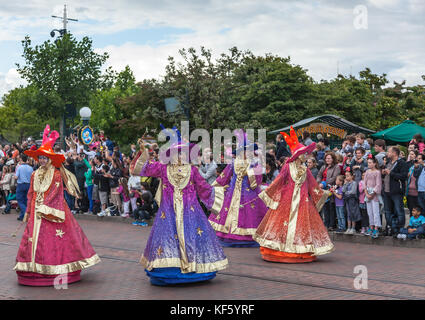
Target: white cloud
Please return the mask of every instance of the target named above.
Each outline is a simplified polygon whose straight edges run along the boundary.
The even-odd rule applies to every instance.
[[[8,92],[8,91],[17,87],[20,85],[24,85],[25,81],[21,79],[19,74],[16,69],[13,68],[8,70],[5,74],[0,72],[0,95],[1,93],[0,99],[1,99],[4,93]]]
[[[110,45],[96,50],[100,52],[106,51],[111,55],[108,64],[121,71],[127,63],[135,73],[137,80],[164,75],[168,55],[178,57],[178,48],[203,46],[211,48],[215,57],[235,45],[242,50],[250,49],[256,54],[270,53],[285,56],[290,55],[293,62],[309,70],[309,74],[317,81],[335,77],[338,60],[341,73],[346,75],[352,70],[354,75],[367,66],[374,72],[387,73],[390,81],[404,79],[411,85],[422,83],[421,76],[425,69],[425,54],[423,14],[425,7],[424,0],[368,0],[364,2],[368,9],[368,30],[356,30],[353,26],[353,8],[362,2],[356,1],[318,1],[272,0],[262,1],[236,0],[231,1],[219,0],[205,1],[191,0],[183,2],[172,0],[139,1],[133,0],[91,0],[76,0],[68,3],[68,16],[80,20],[69,24],[70,31],[79,36],[89,34],[94,40],[98,34],[109,34],[112,38],[116,32],[139,28],[143,33],[146,28],[163,26],[192,29],[193,33],[181,34],[164,43],[160,41],[154,46],[138,43],[138,38],[121,45]],[[22,39],[22,35],[28,33],[33,37],[43,34],[44,40],[51,29],[62,27],[60,20],[51,18],[51,14],[62,16],[63,5],[53,0],[34,0],[19,4],[0,4],[0,41],[6,39]],[[6,87],[0,84],[0,90]]]

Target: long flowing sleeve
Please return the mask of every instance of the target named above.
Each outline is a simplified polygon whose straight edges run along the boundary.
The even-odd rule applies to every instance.
[[[204,203],[208,210],[211,210],[214,214],[218,214],[221,210],[223,205],[224,199],[224,187],[220,186],[212,186],[208,184],[204,178],[200,175],[199,171],[195,167],[193,177],[195,185],[195,189],[200,200]]]
[[[77,198],[78,198],[82,195],[81,194],[78,183],[76,177],[73,173],[68,170],[62,165],[60,168],[60,173],[66,188],[67,192],[71,195]]]
[[[250,188],[253,190],[257,188],[257,186],[261,185],[263,176],[262,169],[261,165],[258,163],[253,166],[248,168],[247,171],[248,178],[250,183]]]
[[[141,171],[145,163],[146,162],[147,162],[149,157],[148,152],[145,148],[144,150],[142,150],[138,151],[131,163],[130,166],[130,173],[131,175],[140,176]]]
[[[144,151],[139,151],[134,158],[130,165],[130,172],[132,175],[146,177],[153,177],[162,178],[165,173],[166,175],[166,165],[156,161],[152,161],[148,160],[149,156],[147,149],[142,150]]]
[[[280,201],[283,187],[285,185],[288,183],[288,179],[290,179],[289,174],[289,165],[287,162],[282,168],[279,174],[273,182],[264,190],[258,195],[263,201],[268,208],[273,209],[277,209]]]
[[[307,174],[306,181],[307,179],[308,192],[312,201],[313,201],[315,205],[317,210],[320,211],[325,203],[327,199],[329,196],[329,192],[319,188],[319,186],[316,180],[313,175],[309,169],[307,169],[306,174]]]
[[[228,164],[223,171],[217,178],[213,184],[213,186],[225,186],[229,184],[231,180],[233,173],[233,164]]]

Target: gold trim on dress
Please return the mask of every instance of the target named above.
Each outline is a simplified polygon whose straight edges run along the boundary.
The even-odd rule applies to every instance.
[[[32,272],[48,275],[55,275],[68,273],[73,272],[87,268],[93,266],[101,261],[98,255],[96,254],[91,257],[86,259],[85,259],[69,263],[61,265],[46,265],[35,263],[34,267],[31,262],[17,262],[13,270],[17,271]]]
[[[215,193],[214,203],[211,209],[212,212],[217,215],[219,214],[222,208],[224,201],[224,187],[218,186],[220,187],[214,187],[214,195]]]
[[[181,257],[180,262],[180,266],[182,271],[188,272],[189,264],[186,252],[185,244],[184,227],[184,211],[183,194],[183,190],[188,184],[190,180],[191,176],[191,164],[177,165],[172,164],[167,166],[167,178],[174,188],[173,197],[173,203],[175,215],[176,223],[176,227],[179,240],[179,248]]]
[[[259,235],[255,234],[252,239],[260,244],[260,246],[283,252],[292,253],[312,253],[312,255],[322,255],[330,253],[334,250],[334,245],[331,243],[328,245],[321,247],[317,247],[313,245],[303,245],[305,246],[297,245],[288,245],[284,243],[265,239],[260,237]]]
[[[228,265],[228,261],[227,258],[222,260],[210,263],[200,264],[194,262],[188,263],[187,269],[182,269],[181,266],[181,262],[180,258],[168,258],[156,259],[152,261],[148,261],[143,255],[140,260],[140,264],[150,272],[153,268],[160,268],[175,267],[180,268],[182,273],[188,273],[192,272],[199,273],[204,273],[213,272],[225,269]]]
[[[248,168],[247,170],[247,174],[250,184],[250,188],[253,190],[257,188],[257,185],[256,176],[253,168]]]
[[[159,183],[157,191],[154,198],[157,203],[158,207],[160,207],[162,199],[164,185],[163,182],[161,178],[159,178]]]
[[[273,200],[266,192],[266,190],[260,192],[258,196],[264,202],[267,207],[271,209],[276,210],[279,204],[279,202]]]
[[[69,194],[77,198],[80,197],[81,194],[78,183],[74,174],[66,169],[62,164],[60,168],[60,171],[62,179]]]
[[[289,164],[290,175],[295,184],[292,197],[291,204],[287,234],[286,244],[290,247],[293,245],[295,236],[298,215],[300,203],[301,187],[304,182],[306,178],[306,172],[307,168],[303,165],[298,162],[299,161],[294,161]]]
[[[144,149],[138,159],[137,159],[132,172],[130,173],[133,175],[140,176],[142,170],[144,165],[148,160],[149,158],[149,154],[147,149]]]
[[[33,188],[35,192],[42,193],[46,192],[49,188],[53,180],[55,170],[54,166],[51,165],[51,160],[49,160],[49,161],[46,165],[41,167],[35,171],[34,175]]]
[[[252,235],[250,236],[254,235],[257,229],[258,228],[245,228],[235,227],[237,228],[232,228],[232,229],[231,233],[237,235],[245,236]],[[225,226],[217,223],[211,220],[208,220],[215,231],[221,232],[224,233],[229,233]]]
[[[320,212],[329,196],[329,193],[325,191],[322,195],[318,202],[316,204],[316,208],[318,212]]]
[[[37,205],[35,206],[35,210],[36,214],[41,214],[41,216],[45,219],[53,222],[62,223],[65,221],[65,213],[64,211],[53,208],[50,207],[44,204],[40,204],[42,205]]]

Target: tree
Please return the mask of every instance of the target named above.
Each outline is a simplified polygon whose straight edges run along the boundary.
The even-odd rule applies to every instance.
[[[234,81],[236,84],[235,96],[232,105],[236,108],[236,122],[244,127],[260,127],[270,130],[296,122],[303,118],[311,116],[312,103],[314,96],[314,84],[312,78],[308,76],[307,71],[300,66],[291,64],[290,57],[284,58],[276,56],[267,53],[264,57],[260,56],[253,56],[245,57],[242,62],[235,70]]]
[[[339,74],[336,78],[328,81],[322,81],[316,85],[318,90],[318,94],[315,99],[314,113],[318,115],[323,114],[333,114],[338,115],[348,120],[361,126],[372,128],[375,124],[376,112],[375,107],[373,104],[375,98],[373,94],[370,86],[366,81],[357,79],[354,77],[345,77]]]
[[[12,90],[3,97],[2,100],[3,107],[0,108],[0,127],[1,133],[11,141],[22,141],[24,137],[31,136],[38,138],[44,127],[46,122],[50,124],[53,127],[59,125],[59,119],[49,118],[39,113],[37,109],[32,106],[37,105],[43,105],[45,101],[40,101],[37,89],[31,86],[23,87],[22,86]]]
[[[128,97],[135,97],[140,90],[140,88],[136,83],[134,75],[128,65],[124,70],[119,73],[111,72],[108,75],[110,83],[103,90],[99,90],[91,96],[89,106],[92,111],[91,123],[93,127],[99,128],[105,131],[113,139],[121,143],[128,143],[129,139],[129,135],[135,133],[131,127],[127,128],[121,124],[129,124],[136,114],[128,109],[123,101]]]
[[[231,48],[228,54],[221,54],[220,58],[213,62],[211,50],[201,47],[199,53],[193,48],[178,50],[185,62],[177,64],[173,57],[169,57],[169,63],[166,67],[166,72],[162,85],[163,95],[166,97],[176,97],[180,102],[182,107],[189,108],[189,114],[182,109],[179,117],[173,116],[173,124],[177,124],[189,115],[191,125],[200,128],[204,128],[208,130],[230,124],[236,125],[232,113],[227,112],[234,100],[234,91],[237,85],[234,81],[233,75],[235,70],[245,57],[253,55],[248,51],[242,52],[235,48]]]
[[[25,65],[17,64],[18,71],[23,78],[46,100],[52,102],[48,105],[33,105],[34,109],[41,115],[48,117],[64,118],[65,112],[72,116],[76,114],[76,110],[88,104],[91,94],[97,90],[101,85],[101,68],[108,58],[108,53],[99,54],[95,53],[92,46],[92,40],[85,36],[81,41],[77,41],[70,33],[66,33],[54,42],[47,40],[41,45],[31,46],[31,41],[28,36],[22,41],[23,49],[23,57],[25,60]],[[64,120],[60,127],[61,138],[63,143],[66,124]]]

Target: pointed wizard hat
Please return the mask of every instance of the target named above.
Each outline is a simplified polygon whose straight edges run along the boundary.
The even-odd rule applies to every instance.
[[[288,161],[289,162],[296,160],[300,155],[310,153],[315,149],[316,145],[314,142],[307,146],[306,146],[299,142],[298,138],[293,127],[291,125],[290,130],[290,135],[284,132],[280,132],[284,138],[290,149],[292,154]]]
[[[50,133],[50,126],[47,124],[44,130],[43,135],[42,145],[38,149],[34,150],[28,150],[24,151],[25,154],[33,158],[37,161],[39,156],[45,156],[51,159],[52,164],[58,169],[65,160],[64,154],[57,154],[53,151],[52,147],[56,141],[59,137],[59,133],[55,130]]]

